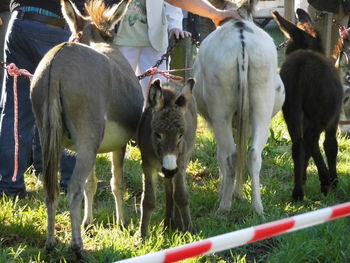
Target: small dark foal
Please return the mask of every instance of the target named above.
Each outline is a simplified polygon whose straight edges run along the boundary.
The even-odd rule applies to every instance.
[[[274,18],[282,31],[289,40],[286,52],[286,59],[281,69],[280,74],[286,90],[286,99],[282,108],[284,116],[292,142],[292,155],[294,163],[295,186],[293,192],[293,196],[294,200],[302,200],[304,196],[303,185],[306,180],[306,170],[311,155],[314,160],[317,168],[321,185],[321,192],[326,195],[328,192],[330,185],[337,186],[336,160],[338,151],[336,135],[343,94],[342,86],[337,72],[332,61],[325,57],[318,32],[314,30],[310,16],[303,9],[297,9],[297,15],[299,22],[295,25],[281,17],[277,11],[273,13]],[[324,150],[327,158],[328,169],[320,152],[319,142],[320,134],[325,130]]]

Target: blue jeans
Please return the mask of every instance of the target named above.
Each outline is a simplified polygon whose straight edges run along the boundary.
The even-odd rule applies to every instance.
[[[2,87],[2,94],[0,124],[0,193],[15,194],[25,190],[24,178],[23,174],[33,162],[37,173],[41,172],[41,150],[38,136],[35,136],[35,122],[30,99],[30,82],[27,77],[22,76],[18,77],[17,85],[18,93],[18,115],[19,150],[18,171],[17,180],[12,182],[12,178],[14,167],[14,138],[13,125],[14,121],[13,96],[13,78],[6,73],[5,80]],[[70,32],[63,29],[48,26],[39,22],[16,18],[12,14],[8,27],[5,40],[5,59],[6,63],[15,63],[18,68],[25,69],[33,74],[39,62],[46,52],[56,45],[68,40]],[[72,173],[75,163],[75,157],[64,155],[61,162],[61,186],[66,187]]]

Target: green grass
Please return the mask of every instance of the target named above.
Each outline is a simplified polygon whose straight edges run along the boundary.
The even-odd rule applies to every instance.
[[[247,200],[233,203],[231,212],[225,215],[217,215],[218,201],[218,170],[215,158],[216,154],[215,138],[204,122],[200,117],[195,151],[188,169],[188,185],[190,193],[192,218],[197,230],[195,234],[172,231],[163,231],[164,200],[161,179],[158,180],[157,206],[150,225],[149,237],[141,243],[138,233],[141,184],[140,154],[137,148],[129,146],[125,166],[126,188],[125,199],[129,225],[122,229],[114,225],[114,204],[109,185],[110,173],[109,155],[100,155],[96,163],[100,181],[94,208],[95,222],[87,232],[83,231],[83,236],[88,262],[111,262],[148,253],[248,227],[348,201],[350,185],[348,178],[350,142],[344,138],[339,138],[339,158],[338,169],[340,180],[339,186],[326,197],[321,194],[315,165],[311,163],[308,169],[308,178],[305,190],[305,200],[301,202],[293,202],[290,195],[293,187],[292,162],[290,151],[291,145],[282,116],[278,114],[273,120],[272,127],[273,135],[269,139],[263,154],[263,164],[261,172],[261,181],[262,197],[265,210],[265,218],[260,218],[252,212],[250,201],[250,178],[245,184],[244,192]],[[65,195],[61,193],[56,225],[58,245],[50,254],[43,249],[46,236],[46,215],[42,187],[31,174],[26,174],[26,182],[31,195],[23,200],[14,200],[4,197],[0,199],[0,262],[74,262],[74,257],[69,247],[71,239],[69,217]],[[210,255],[186,260],[185,262],[296,262],[350,262],[350,226],[349,217],[296,232],[258,242],[252,244]]]
[[[338,187],[325,197],[320,192],[319,182],[315,165],[312,161],[308,168],[308,178],[305,189],[305,200],[301,202],[292,202],[291,195],[293,184],[293,168],[291,156],[291,144],[281,112],[273,120],[271,127],[271,135],[263,152],[263,163],[260,177],[263,203],[265,211],[265,218],[260,218],[251,211],[251,183],[249,177],[244,186],[246,200],[241,202],[233,201],[231,212],[222,216],[215,213],[218,207],[218,191],[219,177],[216,159],[216,144],[213,135],[203,120],[199,117],[196,146],[188,171],[188,186],[190,194],[190,206],[194,225],[197,230],[195,234],[172,231],[163,231],[164,198],[161,179],[158,180],[157,207],[153,215],[149,229],[149,237],[141,243],[138,231],[140,213],[139,208],[141,193],[141,179],[140,154],[137,148],[128,146],[124,169],[126,190],[124,197],[126,213],[129,224],[123,229],[114,225],[114,203],[109,184],[111,174],[110,169],[109,154],[99,155],[96,164],[99,183],[94,206],[94,223],[88,231],[83,231],[83,238],[88,262],[108,263],[199,240],[275,220],[349,201],[350,183],[349,177],[350,140],[339,137],[338,173],[340,181]],[[0,199],[0,263],[15,262],[74,262],[74,256],[70,248],[71,235],[66,196],[61,192],[56,224],[58,246],[49,254],[43,249],[46,236],[46,214],[42,186],[38,184],[34,175],[25,174],[27,188],[32,194],[24,200],[14,200],[4,197]],[[350,221],[348,217],[296,232],[268,239],[211,255],[189,259],[184,262],[215,263],[234,263],[257,262],[279,263],[350,262]],[[268,29],[278,45],[284,39],[276,28]],[[280,62],[282,54],[280,50]]]

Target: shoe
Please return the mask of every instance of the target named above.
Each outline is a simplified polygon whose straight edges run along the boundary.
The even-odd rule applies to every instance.
[[[35,174],[37,178],[37,182],[36,180],[37,185],[42,186],[43,186],[43,177],[42,173],[35,173]]]
[[[0,197],[5,196],[13,198],[14,201],[16,198],[20,199],[24,199],[27,195],[28,194],[26,190],[22,189],[24,190],[19,190],[16,192],[8,192],[0,191]]]
[[[67,185],[60,184],[60,189],[63,193],[64,191],[64,194],[67,194],[68,190],[68,189]]]

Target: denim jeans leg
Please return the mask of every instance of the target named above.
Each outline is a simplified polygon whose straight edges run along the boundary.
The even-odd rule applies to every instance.
[[[35,125],[34,127],[34,135],[32,148],[33,160],[33,166],[35,175],[38,176],[41,172],[42,174],[42,159],[41,148],[38,130],[37,129]]]
[[[6,80],[3,85],[2,90],[2,109],[0,123],[0,192],[11,193],[15,193],[19,191],[25,190],[23,173],[32,163],[32,149],[35,123],[29,96],[29,90],[30,84],[28,79],[22,76],[18,78],[19,127],[19,135],[20,139],[19,146],[19,169],[16,183],[11,181],[14,168],[14,147],[13,124],[14,120],[13,107],[13,77],[6,75]],[[18,19],[13,15],[9,23],[5,46],[5,61],[8,63],[15,63],[18,68],[26,69],[33,74],[36,67],[47,51],[58,44],[68,40],[70,32],[62,29],[49,27],[42,23],[28,20]],[[34,154],[35,160],[40,162],[41,158]]]
[[[60,186],[63,190],[67,191],[68,184],[70,179],[75,165],[76,159],[75,155],[72,153],[68,153],[65,151],[63,151],[61,160],[60,167],[61,173]]]

